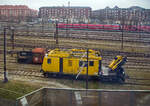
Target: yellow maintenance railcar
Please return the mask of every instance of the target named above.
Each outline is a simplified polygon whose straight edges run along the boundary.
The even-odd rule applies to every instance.
[[[87,74],[87,64],[88,66],[88,78],[97,79],[103,80],[103,81],[107,80],[123,82],[125,81],[125,75],[124,70],[122,66],[127,60],[127,58],[122,56],[116,56],[113,60],[109,65],[108,68],[102,68],[101,61],[102,61],[102,57],[100,56],[100,52],[93,50],[89,49],[87,53],[87,50],[73,49],[67,50],[53,49],[55,50],[51,50],[48,54],[45,55],[43,62],[41,71],[42,71],[44,76],[47,77],[51,76],[52,77],[65,77],[73,79],[80,79],[85,78],[85,77]],[[87,55],[88,53],[88,57]],[[86,63],[88,62],[88,64]],[[87,60],[88,58],[88,61]]]
[[[79,78],[84,77],[87,71],[87,57],[86,59],[87,54],[86,50],[75,49],[67,50],[53,49],[55,50],[51,50],[44,58],[42,66],[42,70],[44,74],[44,76],[55,76],[59,77],[64,76],[69,76]],[[101,69],[101,63],[102,57],[101,57],[99,52],[89,49],[88,52],[88,73],[89,77],[93,77],[96,78]]]

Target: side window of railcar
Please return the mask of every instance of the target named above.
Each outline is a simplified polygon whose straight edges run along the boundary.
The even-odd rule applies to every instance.
[[[79,61],[79,66],[80,68],[83,64],[83,61]]]
[[[94,61],[89,61],[89,66],[94,66]]]
[[[68,60],[68,66],[72,66],[72,60]]]
[[[51,64],[51,59],[47,59],[47,63],[50,64]]]
[[[86,62],[87,63],[86,61],[79,61],[79,67],[84,67],[82,66],[86,67],[87,66]]]

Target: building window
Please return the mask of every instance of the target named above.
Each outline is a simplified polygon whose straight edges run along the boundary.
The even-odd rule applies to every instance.
[[[51,64],[51,59],[47,59],[47,63],[50,64]]]

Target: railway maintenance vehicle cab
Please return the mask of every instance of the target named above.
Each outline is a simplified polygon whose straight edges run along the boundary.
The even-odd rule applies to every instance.
[[[46,53],[46,50],[43,48],[35,48],[31,51],[32,50],[28,51],[21,51],[17,52],[17,61],[20,63],[29,63],[38,64],[42,64],[43,63],[43,59]]]
[[[46,52],[47,51],[43,48],[36,48],[32,50],[32,63],[37,64],[42,64],[44,56],[45,56]]]
[[[45,77],[66,77],[72,79],[85,79],[86,77],[87,69],[87,65],[88,65],[88,77],[89,79],[100,80],[107,80],[111,81],[116,80],[114,81],[124,82],[125,80],[125,76],[123,68],[121,67],[126,61],[126,59],[121,56],[117,56],[111,63],[109,66],[110,67],[106,70],[103,70],[102,65],[102,58],[99,51],[94,51],[96,50],[89,49],[87,53],[87,50],[79,49],[73,49],[67,50],[55,49],[53,50],[52,50],[45,55],[43,62],[41,71]],[[88,61],[87,60],[87,55],[88,53]],[[106,73],[107,70],[107,74]]]
[[[17,53],[17,62],[20,63],[32,63],[32,52],[30,51],[20,51],[18,52]]]

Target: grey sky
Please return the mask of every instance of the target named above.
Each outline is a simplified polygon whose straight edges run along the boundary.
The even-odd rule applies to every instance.
[[[97,9],[101,9],[106,7],[107,6],[111,7],[111,8],[115,6],[116,5],[122,8],[127,8],[131,6],[139,6],[145,8],[150,9],[150,0],[0,0],[0,5],[27,5],[31,8],[39,10],[38,9],[39,7],[46,6],[67,6],[69,1],[70,1],[70,5],[73,6],[90,6],[93,10]]]

